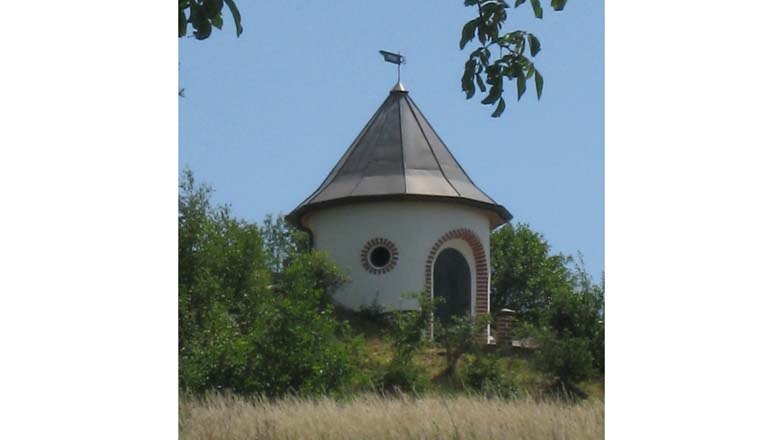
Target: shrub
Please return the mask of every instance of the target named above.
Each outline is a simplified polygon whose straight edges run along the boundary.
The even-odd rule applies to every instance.
[[[375,298],[370,305],[361,304],[358,310],[357,314],[357,318],[363,321],[369,321],[379,323],[383,322],[386,318],[386,313],[383,307],[379,304],[377,299]]]
[[[473,356],[469,357],[462,370],[462,379],[465,385],[484,394],[506,397],[515,396],[518,392],[517,386],[511,378],[502,372],[499,366],[498,359],[495,355],[478,354]]]
[[[540,338],[541,348],[534,354],[533,361],[536,367],[555,381],[559,381],[571,389],[576,389],[576,383],[585,379],[591,374],[593,361],[588,339],[573,337],[568,334],[556,336],[548,332],[542,334]]]
[[[380,374],[375,380],[375,385],[383,391],[396,393],[401,392],[420,392],[427,388],[429,384],[427,380],[424,376],[421,369],[412,362],[400,362],[393,359]]]
[[[418,300],[419,310],[394,311],[389,314],[389,324],[385,332],[385,337],[392,347],[393,357],[387,366],[382,369],[375,382],[380,389],[393,392],[398,391],[419,391],[426,386],[421,370],[413,364],[413,356],[427,341],[426,336],[431,329],[434,303],[425,292],[414,294],[406,294],[405,297]]]
[[[393,349],[393,361],[402,364],[410,362],[415,352],[424,345],[432,324],[432,316],[435,305],[428,295],[424,293],[406,294],[405,297],[418,300],[419,310],[395,310],[389,315],[390,320],[388,328],[385,333],[385,337],[390,343]]]
[[[279,395],[289,392],[318,393],[336,389],[349,380],[355,369],[355,361],[352,355],[359,341],[349,337],[349,328],[332,318],[332,306],[321,307],[323,292],[295,275],[295,267],[302,262],[292,264],[279,291],[265,292],[252,310],[255,317],[238,326],[235,317],[219,302],[214,303],[204,322],[204,328],[193,338],[185,342],[181,364],[183,374],[181,386],[197,392],[212,388],[229,388],[240,393],[263,393],[269,395]],[[302,261],[319,257],[301,256]]]
[[[482,316],[475,318],[468,316],[457,316],[453,318],[451,323],[446,325],[437,321],[435,327],[435,339],[445,350],[446,360],[447,366],[445,371],[445,375],[454,375],[458,361],[462,355],[474,349],[479,344],[478,340],[486,330],[489,320],[489,316]]]
[[[474,389],[481,390],[489,384],[500,381],[501,375],[499,371],[497,359],[491,356],[472,356],[465,364],[462,373],[463,380],[466,385]]]
[[[262,393],[268,395],[279,395],[289,392],[318,393],[336,390],[349,381],[356,369],[355,351],[361,340],[352,338],[348,327],[334,319],[327,291],[345,280],[336,266],[322,254],[310,252],[295,245],[276,242],[277,251],[267,252],[269,238],[297,240],[294,234],[270,234],[254,224],[233,218],[228,207],[213,208],[209,203],[211,188],[195,184],[191,173],[185,172],[179,195],[179,385],[182,390],[200,392],[210,389],[231,389],[238,393]]]
[[[596,370],[603,376],[605,372],[605,330],[604,323],[605,322],[601,321],[597,332],[595,337],[592,342],[592,349],[594,356],[594,366]]]
[[[513,225],[509,224],[491,233],[491,309],[498,310],[505,307],[515,310],[520,321],[536,328],[547,328],[554,332],[556,338],[574,338],[587,340],[592,359],[592,367],[603,372],[604,364],[604,283],[603,276],[600,284],[595,284],[584,267],[582,255],[575,257],[559,254],[552,254],[550,245],[541,234],[533,231],[525,224]]]

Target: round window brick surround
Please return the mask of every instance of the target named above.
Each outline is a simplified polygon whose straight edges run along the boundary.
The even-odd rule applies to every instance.
[[[361,253],[361,263],[365,270],[373,274],[379,275],[389,272],[396,266],[398,259],[398,250],[395,244],[391,241],[385,238],[375,238],[368,241],[363,247]],[[379,268],[372,265],[370,261],[370,257],[371,251],[378,247],[385,247],[390,253],[390,261],[383,267]]]

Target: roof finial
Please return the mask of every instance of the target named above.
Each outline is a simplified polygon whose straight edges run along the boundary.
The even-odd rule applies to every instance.
[[[400,81],[395,84],[395,86],[391,89],[391,93],[394,92],[402,92],[406,93],[407,91],[403,84]]]
[[[401,64],[406,64],[406,59],[400,53],[394,53],[383,50],[380,50],[379,53],[383,56],[385,61],[392,63],[397,65],[397,82],[400,86],[400,80]],[[403,89],[403,86],[400,87]]]

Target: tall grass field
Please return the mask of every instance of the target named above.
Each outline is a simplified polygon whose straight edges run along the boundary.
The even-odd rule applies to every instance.
[[[368,394],[341,401],[328,398],[289,398],[272,401],[261,398],[246,398],[228,395],[210,394],[202,398],[180,398],[179,432],[181,440],[252,439],[519,439],[527,440],[546,439],[604,439],[604,403],[595,399],[574,404],[552,401],[518,400],[504,400],[475,396],[440,397],[430,396],[419,398],[408,396],[390,397]]]

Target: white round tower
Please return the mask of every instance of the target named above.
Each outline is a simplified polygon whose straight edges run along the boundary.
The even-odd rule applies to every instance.
[[[313,247],[329,254],[351,280],[334,293],[334,300],[352,310],[375,305],[388,309],[412,309],[418,307],[415,301],[404,298],[403,294],[423,291],[446,300],[435,312],[445,322],[455,315],[489,313],[489,297],[490,231],[511,219],[511,214],[476,187],[414,103],[402,85],[398,83],[318,189],[288,215],[289,221],[312,234]]]

